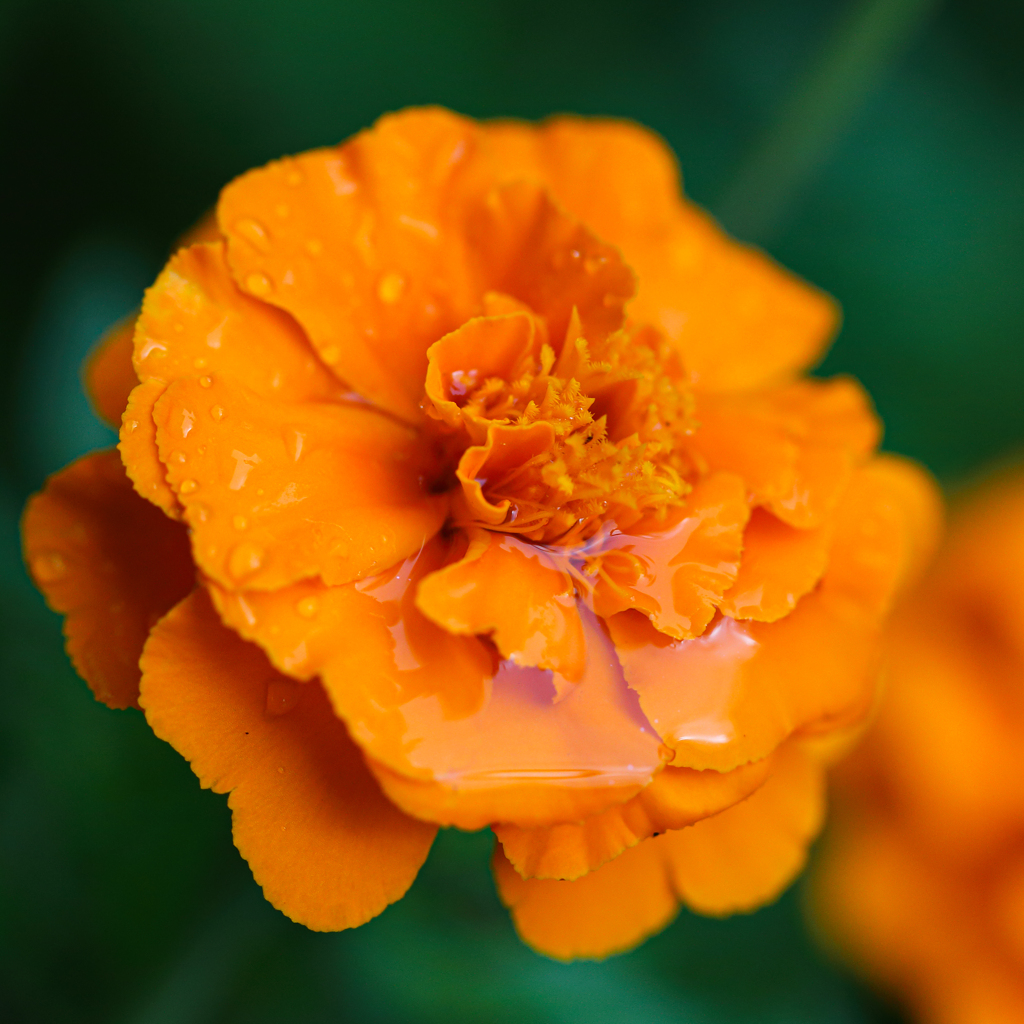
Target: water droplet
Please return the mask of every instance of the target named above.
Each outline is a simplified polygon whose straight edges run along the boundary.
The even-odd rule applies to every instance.
[[[122,427],[122,436],[128,436],[134,433],[139,425],[138,421],[134,419],[128,419],[123,422]]]
[[[217,405],[210,408],[210,416],[216,421],[222,420],[224,416],[224,410],[221,406]]]
[[[189,479],[184,479],[178,487],[179,494],[187,495],[196,491],[198,486],[195,480]]]
[[[301,684],[291,680],[281,679],[274,679],[267,684],[266,709],[271,715],[281,715],[293,710],[299,702],[301,695]],[[283,772],[284,768],[279,768],[279,772]]]
[[[204,357],[200,356],[193,361],[193,365],[195,369],[202,369],[206,367],[207,361]]]
[[[290,186],[295,187],[303,183],[304,177],[301,171],[296,168],[294,168],[286,174],[286,181]]]
[[[261,273],[250,273],[246,279],[246,287],[250,293],[258,297],[263,297],[270,294],[272,288],[272,284],[269,278],[265,275]]]
[[[316,616],[319,610],[319,602],[317,598],[313,596],[308,596],[299,600],[296,605],[296,610],[300,616],[310,619]]]
[[[38,582],[43,583],[53,582],[63,576],[67,568],[64,558],[59,553],[51,552],[36,557],[31,561],[32,572]]]
[[[320,351],[322,361],[328,365],[333,365],[338,362],[340,355],[340,350],[335,346],[329,346]]]
[[[590,255],[584,261],[584,268],[587,274],[596,274],[607,262],[607,258],[600,255]]]
[[[190,512],[192,517],[200,523],[206,523],[209,517],[209,510],[205,505],[197,504],[192,506]]]
[[[263,550],[250,543],[243,543],[236,546],[230,554],[228,562],[228,572],[237,580],[241,580],[255,572],[261,567],[263,559]]]
[[[398,273],[392,272],[384,275],[380,281],[378,288],[378,295],[382,302],[389,304],[393,304],[399,300],[404,290],[405,284],[404,278]]]
[[[170,456],[170,461],[180,464],[185,464],[187,457],[185,453],[179,450],[174,450]]]
[[[270,241],[266,228],[260,222],[250,218],[237,221],[234,227],[235,232],[246,240],[255,248],[262,252],[268,252],[271,246]]]
[[[233,525],[236,530],[245,530],[248,525],[248,521],[245,516],[239,514],[234,516],[232,521]]]
[[[207,388],[211,386],[213,382],[211,376],[204,376],[199,378],[199,383],[202,387]]]
[[[313,256],[319,256],[323,250],[323,245],[321,241],[315,238],[311,238],[306,241],[305,247],[308,253]]]

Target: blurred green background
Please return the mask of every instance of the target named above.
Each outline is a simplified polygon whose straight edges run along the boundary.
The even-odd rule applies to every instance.
[[[26,495],[71,458],[114,439],[91,415],[79,388],[78,363],[106,325],[136,304],[174,237],[206,210],[231,176],[280,154],[340,140],[391,108],[436,101],[475,116],[599,113],[632,117],[660,131],[679,154],[689,193],[739,236],[758,243],[842,300],[846,325],[822,372],[852,371],[868,385],[887,424],[886,447],[921,458],[948,487],[1018,450],[1024,435],[1024,8],[1020,0],[727,0],[673,3],[663,0],[4,0],[0,5],[0,120],[3,223],[0,509],[0,654],[5,712],[0,716],[0,1020],[14,1022],[503,1022],[856,1022],[900,1020],[899,1015],[818,954],[800,925],[800,887],[758,914],[719,922],[687,915],[635,953],[600,964],[557,965],[519,946],[490,885],[488,834],[443,833],[409,897],[357,932],[320,936],[293,925],[266,905],[232,846],[224,798],[201,791],[183,760],[150,735],[140,715],[95,705],[62,656],[58,622],[27,583],[18,557],[17,516]]]

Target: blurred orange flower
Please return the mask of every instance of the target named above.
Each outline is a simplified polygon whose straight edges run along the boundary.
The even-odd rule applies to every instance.
[[[360,925],[407,891],[440,825],[496,831],[496,882],[524,940],[554,957],[599,956],[630,947],[671,920],[680,902],[712,914],[752,908],[777,894],[798,871],[821,819],[823,764],[873,705],[879,628],[895,591],[925,552],[937,518],[934,488],[916,468],[873,453],[879,425],[856,382],[799,379],[834,330],[833,303],[756,252],[735,244],[681,197],[673,158],[656,137],[629,123],[559,118],[537,127],[511,122],[480,124],[431,108],[391,115],[342,146],[304,153],[243,175],[223,190],[213,224],[173,257],[146,296],[131,341],[134,376],[127,371],[127,328],[115,331],[89,371],[97,409],[123,413],[119,451],[89,455],[54,477],[25,513],[25,550],[34,578],[66,620],[69,654],[102,701],[142,707],[153,729],[187,757],[204,785],[230,794],[235,841],[270,900],[295,920],[324,931]]]
[[[921,1020],[938,1024],[995,1024],[1024,1021],[1024,478],[1019,476],[995,482],[961,508],[937,564],[893,619],[888,693],[863,747],[837,772],[835,825],[816,879],[815,911],[826,932],[871,976],[907,1001]]]

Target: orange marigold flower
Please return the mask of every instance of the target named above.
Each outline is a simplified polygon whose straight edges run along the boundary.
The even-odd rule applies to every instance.
[[[406,892],[440,826],[495,830],[497,886],[526,942],[555,957],[600,956],[632,946],[670,920],[680,903],[718,915],[770,900],[798,871],[821,819],[823,764],[873,705],[879,625],[932,527],[936,497],[926,477],[903,461],[873,455],[880,430],[865,395],[854,381],[799,378],[834,329],[833,302],[754,251],[735,244],[680,196],[674,159],[653,135],[628,123],[574,119],[479,124],[436,108],[393,114],[345,144],[274,162],[227,185],[216,208],[216,229],[175,254],[146,296],[131,340],[135,387],[126,394],[125,335],[117,331],[91,366],[97,409],[123,409],[120,451],[91,455],[54,477],[25,513],[25,551],[36,581],[66,618],[69,653],[98,696],[114,706],[140,705],[154,730],[187,757],[204,785],[230,794],[235,841],[272,903],[315,930],[358,926]]]
[[[836,824],[815,878],[815,912],[826,932],[869,976],[907,1002],[921,1021],[937,1024],[997,1024],[1024,1021],[1024,477],[1018,474],[991,483],[957,511],[948,541],[931,571],[895,614],[888,646],[890,667],[886,698],[864,744],[836,775]]]

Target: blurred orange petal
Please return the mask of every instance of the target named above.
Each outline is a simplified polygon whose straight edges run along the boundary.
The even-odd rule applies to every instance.
[[[120,427],[122,414],[128,402],[128,397],[132,390],[139,382],[132,364],[133,340],[138,311],[135,310],[107,330],[88,356],[83,367],[83,377],[87,393],[98,416],[116,430]]]

